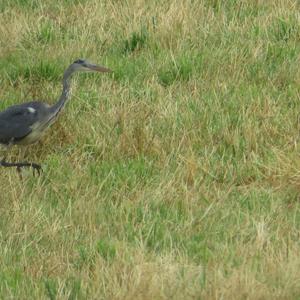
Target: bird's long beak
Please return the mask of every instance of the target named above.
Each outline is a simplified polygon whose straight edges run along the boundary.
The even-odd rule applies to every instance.
[[[110,69],[103,66],[98,65],[89,63],[89,64],[86,65],[86,67],[93,71],[102,72],[113,72]]]

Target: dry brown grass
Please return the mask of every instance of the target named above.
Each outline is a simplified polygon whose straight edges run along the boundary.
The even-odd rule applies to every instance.
[[[76,58],[85,57],[108,66],[115,71],[111,76],[80,75],[74,81],[72,99],[58,121],[40,143],[27,149],[27,159],[43,163],[44,174],[36,178],[28,171],[21,182],[14,170],[0,170],[0,298],[8,299],[296,299],[300,296],[299,271],[299,230],[300,226],[299,195],[299,66],[299,5],[297,1],[128,1],[75,1],[5,0],[0,5],[0,108],[34,98],[53,103],[61,91],[60,78],[65,67]],[[17,159],[19,150],[13,149],[9,159]]]

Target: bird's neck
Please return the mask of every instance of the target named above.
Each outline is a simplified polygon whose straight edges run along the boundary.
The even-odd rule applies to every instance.
[[[63,87],[61,95],[58,101],[52,107],[53,114],[56,115],[61,111],[69,99],[70,90],[71,78],[73,71],[69,69],[67,69],[63,77]]]

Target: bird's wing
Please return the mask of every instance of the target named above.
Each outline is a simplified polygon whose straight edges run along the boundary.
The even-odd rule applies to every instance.
[[[21,139],[29,134],[32,130],[31,128],[34,123],[38,121],[37,111],[31,107],[28,102],[28,104],[16,105],[10,107],[4,111],[0,112],[0,143],[5,144]]]

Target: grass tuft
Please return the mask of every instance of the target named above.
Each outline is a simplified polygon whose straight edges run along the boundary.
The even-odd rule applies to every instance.
[[[129,38],[124,41],[124,45],[122,50],[123,54],[130,54],[134,52],[138,51],[144,48],[146,45],[148,38],[148,33],[146,28],[144,27],[143,26],[139,32],[134,32],[130,34]]]
[[[107,261],[111,261],[115,258],[116,254],[116,249],[115,247],[110,241],[101,239],[97,243],[97,252]]]
[[[57,297],[57,284],[54,280],[48,279],[44,281],[45,286],[46,294],[50,300],[55,300]]]
[[[190,57],[188,54],[183,56],[176,58],[172,57],[169,63],[161,68],[158,72],[158,80],[161,85],[165,87],[172,85],[175,82],[182,81],[184,82],[189,80],[192,76],[194,70],[200,68],[201,62],[201,57],[199,56],[193,57],[192,52]]]

